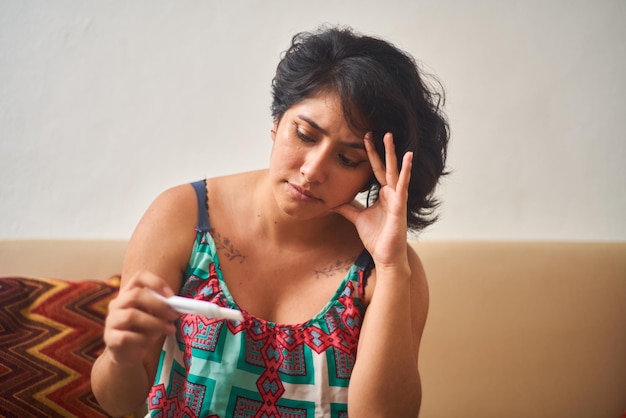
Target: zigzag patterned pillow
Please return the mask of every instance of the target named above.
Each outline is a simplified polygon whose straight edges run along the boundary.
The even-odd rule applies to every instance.
[[[106,417],[107,415],[98,405],[91,390],[90,375],[92,364],[103,349],[102,332],[108,303],[117,293],[119,286],[119,277],[103,281],[86,281],[74,282],[55,279],[15,278],[0,278],[0,417]]]

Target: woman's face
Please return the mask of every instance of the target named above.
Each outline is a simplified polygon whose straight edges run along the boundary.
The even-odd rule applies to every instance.
[[[278,205],[289,215],[306,218],[327,213],[338,206],[352,201],[358,192],[366,189],[372,176],[372,170],[364,146],[363,136],[355,134],[345,119],[339,97],[334,93],[322,93],[303,100],[289,108],[274,126],[272,133],[274,144],[270,161],[270,175]]]

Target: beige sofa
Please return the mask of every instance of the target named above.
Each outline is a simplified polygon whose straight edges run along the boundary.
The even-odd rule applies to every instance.
[[[422,242],[413,244],[423,259],[429,277],[431,296],[431,306],[420,357],[423,385],[422,418],[477,417],[619,418],[626,412],[626,243],[494,242]],[[124,241],[0,241],[0,276],[17,276],[54,277],[66,280],[103,279],[119,273],[125,246]]]

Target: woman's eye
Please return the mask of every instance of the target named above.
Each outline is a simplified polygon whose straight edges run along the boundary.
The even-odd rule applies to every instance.
[[[296,129],[296,135],[304,142],[314,142],[314,140],[310,137],[305,134],[298,129]]]
[[[347,167],[353,168],[358,166],[359,163],[352,160],[348,158],[343,155],[339,155],[340,162]]]

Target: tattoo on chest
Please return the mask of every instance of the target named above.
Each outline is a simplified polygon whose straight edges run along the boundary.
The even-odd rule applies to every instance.
[[[328,278],[338,273],[345,274],[350,268],[353,264],[356,258],[349,258],[344,260],[338,260],[334,263],[321,269],[314,270],[317,279],[322,278]]]
[[[223,237],[217,232],[214,229],[212,235],[216,245],[217,250],[227,257],[229,261],[237,260],[240,264],[244,262],[247,256],[241,253],[233,244],[227,237]]]

